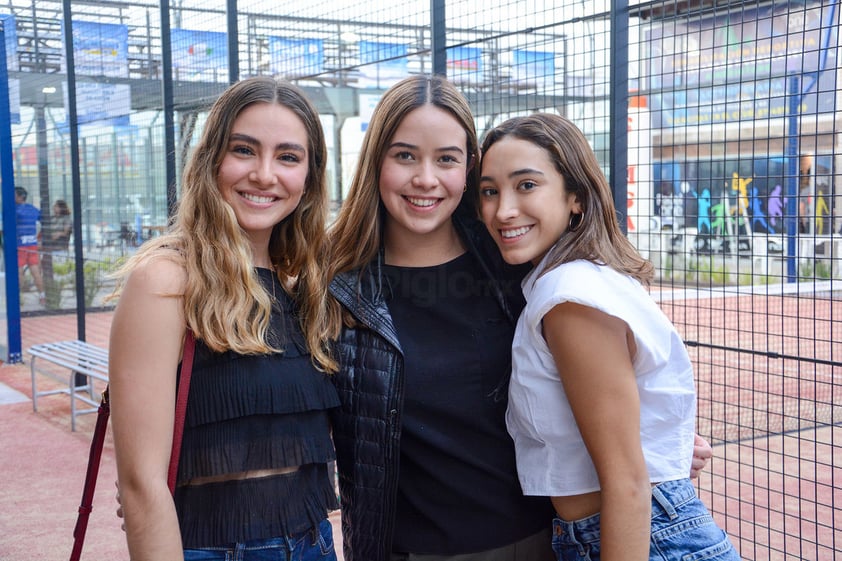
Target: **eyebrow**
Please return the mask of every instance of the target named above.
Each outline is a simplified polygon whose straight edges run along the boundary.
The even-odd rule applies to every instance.
[[[523,168],[521,169],[515,170],[508,174],[508,178],[513,178],[524,175],[539,175],[543,176],[545,174],[539,170],[530,168]],[[493,177],[489,176],[481,176],[479,181],[494,181]]]
[[[418,145],[413,145],[409,143],[401,142],[393,142],[388,149],[397,148],[418,149]],[[455,152],[464,153],[464,150],[458,146],[446,146],[444,147],[434,149],[440,152]]]
[[[240,141],[255,145],[261,145],[260,141],[249,135],[241,133],[232,133],[229,140],[234,141]],[[284,142],[276,144],[275,148],[277,150],[291,150],[306,153],[306,148],[299,144],[294,142]]]

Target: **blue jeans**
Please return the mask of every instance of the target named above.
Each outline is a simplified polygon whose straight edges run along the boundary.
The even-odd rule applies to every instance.
[[[697,497],[695,489],[689,479],[661,483],[652,488],[652,513],[649,561],[739,561],[739,556],[725,533],[718,527],[705,506]],[[559,561],[598,561],[600,557],[600,520],[599,513],[571,523],[555,517],[553,523],[553,548]]]
[[[320,523],[319,527],[296,535],[237,543],[226,546],[197,549],[184,549],[184,561],[336,561],[337,557],[334,549],[332,525],[326,518]]]

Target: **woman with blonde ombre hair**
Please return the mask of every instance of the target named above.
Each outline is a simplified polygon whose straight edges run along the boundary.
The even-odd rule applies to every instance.
[[[203,134],[186,167],[179,209],[167,234],[145,243],[119,273],[119,301],[113,319],[110,343],[110,389],[120,496],[130,554],[133,559],[225,559],[227,551],[237,550],[244,560],[271,558],[335,559],[328,513],[337,506],[328,466],[334,458],[327,412],[339,403],[328,375],[338,366],[329,353],[325,273],[326,145],[317,113],[298,87],[265,76],[240,81],[224,91],[209,111]],[[175,495],[170,497],[165,478],[171,448],[177,374],[186,330],[195,334],[196,350]]]

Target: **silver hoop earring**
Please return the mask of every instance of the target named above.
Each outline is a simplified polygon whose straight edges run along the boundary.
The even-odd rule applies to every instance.
[[[584,211],[580,212],[582,213],[572,214],[568,226],[568,232],[577,232],[582,225],[584,217]],[[575,217],[578,217],[578,220],[574,220]]]

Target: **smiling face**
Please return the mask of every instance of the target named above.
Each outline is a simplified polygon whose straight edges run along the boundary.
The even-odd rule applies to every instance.
[[[530,262],[537,264],[568,228],[571,215],[581,213],[581,208],[574,195],[566,190],[563,176],[557,171],[546,150],[531,142],[511,136],[506,136],[497,141],[483,154],[480,184],[480,208],[482,219],[498,246],[505,261],[511,264],[519,264]]]
[[[449,234],[452,228],[451,217],[460,202],[465,186],[468,160],[467,135],[459,121],[446,111],[431,105],[424,105],[407,113],[391,138],[380,167],[379,194],[387,212],[385,223],[386,236],[393,242],[398,238],[407,243],[421,236],[425,238],[443,233]]]
[[[253,246],[267,246],[274,227],[293,212],[299,204],[304,190],[308,172],[308,159],[307,154],[308,138],[304,123],[289,109],[278,104],[256,103],[244,109],[234,121],[228,143],[218,170],[218,186],[223,198],[232,208],[239,224],[249,237]]]

